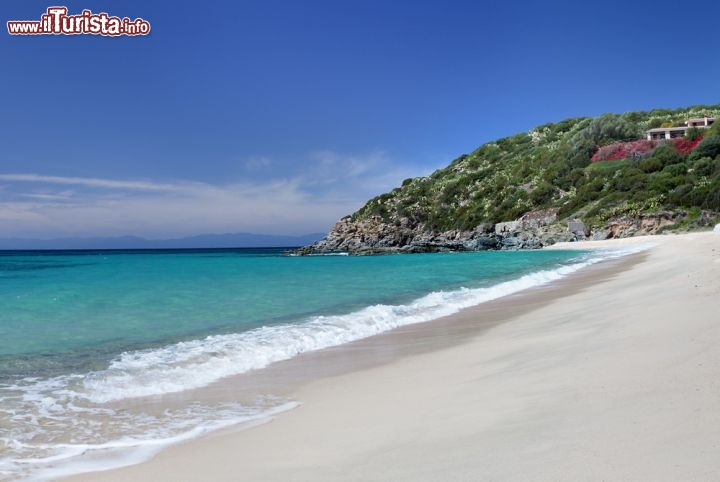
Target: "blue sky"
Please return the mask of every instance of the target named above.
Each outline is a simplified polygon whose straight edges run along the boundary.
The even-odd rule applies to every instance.
[[[336,219],[357,209],[369,198],[400,184],[404,178],[427,174],[485,142],[569,117],[720,102],[720,44],[716,38],[720,4],[715,1],[695,1],[692,6],[662,1],[547,2],[415,1],[173,1],[62,1],[72,15],[85,10],[150,21],[152,32],[147,37],[53,36],[1,36],[2,80],[0,95],[0,237],[48,237],[134,234],[151,238],[242,231],[289,235],[326,230]],[[37,20],[53,3],[26,0],[1,2],[2,20]]]

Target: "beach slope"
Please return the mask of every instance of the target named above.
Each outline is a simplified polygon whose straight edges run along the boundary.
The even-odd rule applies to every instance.
[[[610,276],[599,276],[582,289],[562,291],[531,310],[516,314],[456,346],[400,358],[394,362],[308,383],[293,394],[303,405],[265,424],[245,430],[226,431],[168,449],[146,463],[106,472],[76,476],[71,480],[241,481],[436,480],[716,480],[720,470],[720,234],[703,233],[624,240],[619,243],[653,242],[654,246],[628,269]],[[589,248],[593,243],[575,243],[576,247]],[[461,316],[474,316],[472,309]]]

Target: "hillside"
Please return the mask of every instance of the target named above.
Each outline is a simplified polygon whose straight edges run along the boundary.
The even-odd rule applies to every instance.
[[[688,119],[720,116],[720,104],[670,110],[666,109],[573,119],[542,125],[530,131],[485,144],[472,153],[461,156],[428,177],[406,179],[400,187],[372,199],[360,210],[338,222],[323,240],[307,248],[304,252],[350,251],[355,252],[422,251],[465,249],[532,248],[579,236],[605,237],[652,233],[660,229],[683,229],[713,224],[720,209],[720,121],[707,128],[690,128],[683,138],[646,141],[646,130],[660,127],[683,126]],[[581,220],[586,227],[575,233],[568,232],[569,220]]]

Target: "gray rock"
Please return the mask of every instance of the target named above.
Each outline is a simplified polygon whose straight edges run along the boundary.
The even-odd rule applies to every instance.
[[[353,221],[351,217],[342,218],[332,228],[326,237],[310,246],[299,249],[297,253],[301,254],[347,252],[355,254],[410,253],[448,251],[468,251],[524,249],[536,249],[559,242],[572,240],[578,234],[571,233],[566,225],[558,223],[548,224],[557,217],[557,212],[537,211],[524,216],[518,220],[493,225],[488,223],[481,224],[470,230],[451,230],[444,232],[436,232],[421,223],[405,218],[399,218],[386,221],[377,216]],[[606,226],[591,233],[592,239],[605,239],[613,237],[624,237],[643,234],[651,234],[686,217],[688,212],[677,211],[630,217],[622,217],[611,220]],[[700,217],[694,222],[698,225],[712,226],[720,213],[703,211]]]
[[[522,222],[518,220],[517,221],[513,221],[498,223],[495,226],[494,230],[496,235],[502,235],[508,233],[517,231],[521,226]]]
[[[539,249],[543,247],[543,245],[540,240],[540,239],[533,237],[535,238],[531,238],[523,243],[522,248],[525,249]]]
[[[501,243],[503,247],[508,248],[519,248],[522,244],[522,240],[518,237],[513,236],[510,236],[502,238]]]

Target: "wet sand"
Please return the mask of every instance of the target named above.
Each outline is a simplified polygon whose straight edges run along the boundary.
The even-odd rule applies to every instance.
[[[573,243],[568,249],[651,241],[658,245],[644,253],[589,268],[556,283],[490,302],[434,322],[409,326],[359,342],[306,355],[239,378],[225,379],[215,391],[242,383],[244,391],[276,393],[303,404],[257,427],[219,431],[203,438],[169,448],[145,464],[76,476],[70,480],[661,480],[711,480],[720,470],[720,265],[720,234],[703,233],[595,243]]]

